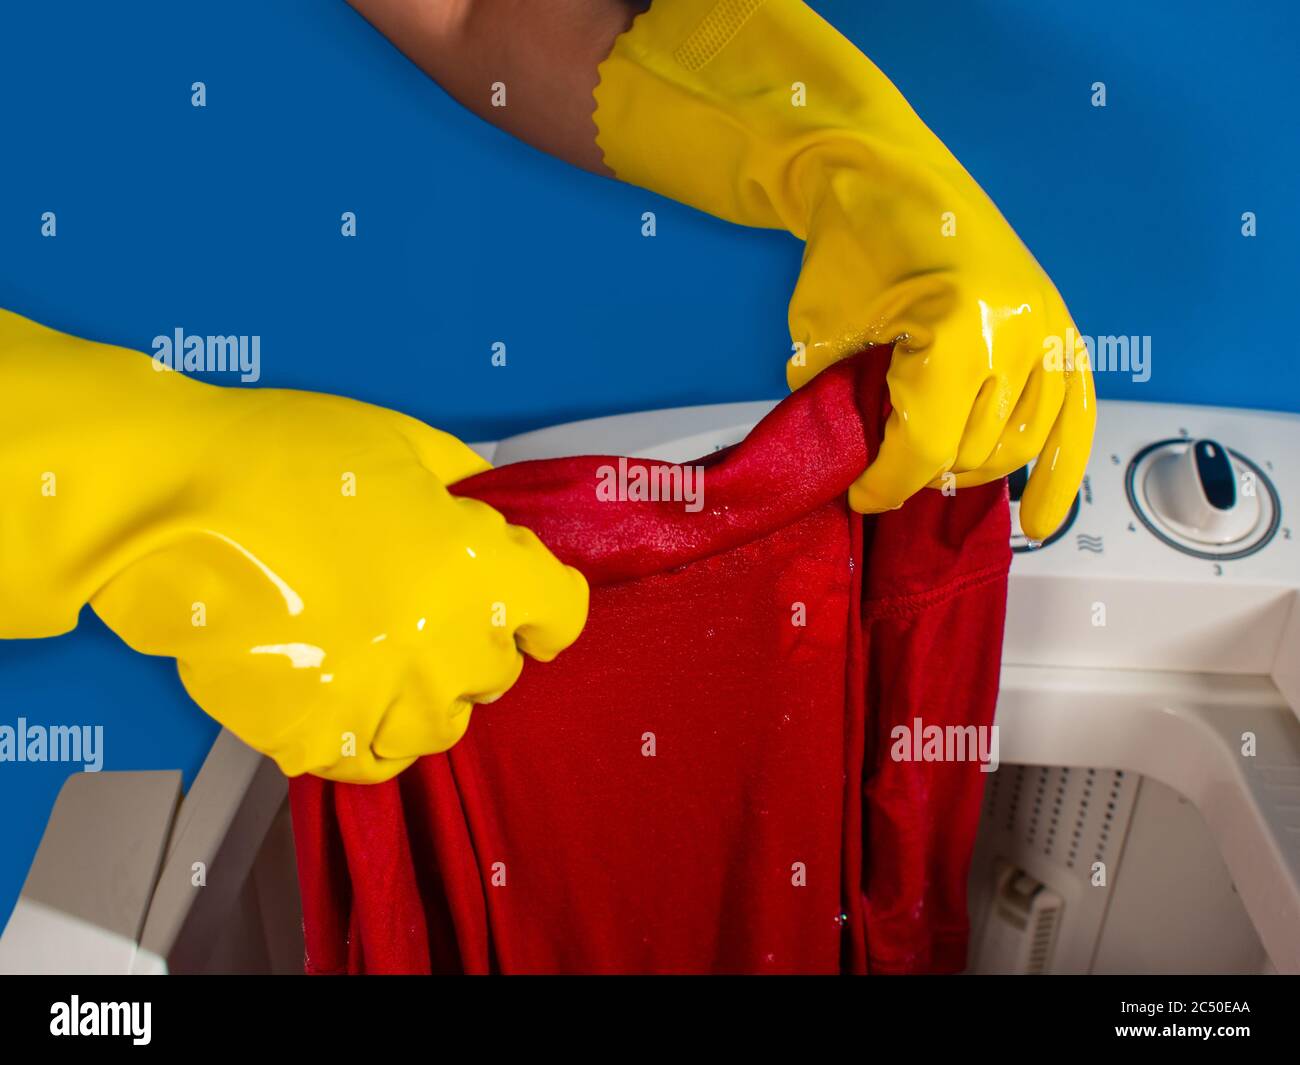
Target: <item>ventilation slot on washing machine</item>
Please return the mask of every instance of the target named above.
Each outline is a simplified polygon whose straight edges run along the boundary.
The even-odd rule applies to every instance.
[[[1082,862],[1082,872],[1087,878],[1093,862],[1107,862],[1123,832],[1133,801],[1133,791],[1123,771],[1061,767],[1015,766],[994,775],[986,790],[983,815],[986,830],[1002,836],[1006,840],[1074,871]]]

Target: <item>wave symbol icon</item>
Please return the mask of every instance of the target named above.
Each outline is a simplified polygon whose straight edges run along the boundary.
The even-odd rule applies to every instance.
[[[1085,551],[1097,554],[1103,553],[1104,547],[1102,536],[1093,536],[1086,534],[1079,534],[1075,537],[1078,551]]]

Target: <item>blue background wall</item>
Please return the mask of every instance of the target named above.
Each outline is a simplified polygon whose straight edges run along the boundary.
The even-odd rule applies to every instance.
[[[740,230],[625,186],[581,173],[525,147],[461,110],[339,0],[6,4],[0,17],[0,305],[73,333],[147,350],[154,335],[173,331],[261,335],[263,384],[334,391],[394,407],[479,440],[585,415],[781,394],[786,305],[801,247],[785,235]],[[1151,335],[1154,373],[1146,384],[1102,374],[1102,397],[1299,409],[1296,185],[1297,7],[1289,2],[952,0],[828,0],[814,5],[873,57],[990,192],[1058,283],[1083,333]],[[131,654],[87,612],[77,633],[44,643],[0,642],[0,723],[104,724],[108,769],[181,767],[191,779],[216,729],[183,695],[172,663]],[[0,765],[0,918],[11,909],[67,766]],[[339,236],[340,213],[358,213],[357,239]],[[658,237],[640,237],[642,211],[658,212]],[[58,237],[40,237],[41,212],[57,212]],[[1259,236],[1241,237],[1241,212],[1257,212]],[[508,368],[489,366],[494,341],[508,344]],[[190,107],[190,84],[207,84],[208,107]],[[1107,83],[1108,107],[1090,106],[1092,82]]]

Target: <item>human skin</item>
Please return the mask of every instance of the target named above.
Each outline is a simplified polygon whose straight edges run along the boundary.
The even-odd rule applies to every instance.
[[[364,0],[349,0],[350,4],[464,107],[527,143],[586,170],[613,177],[596,143],[593,91],[597,84],[597,67],[608,55],[615,39],[648,4],[646,0]],[[508,107],[492,107],[492,84],[499,82],[507,85]]]

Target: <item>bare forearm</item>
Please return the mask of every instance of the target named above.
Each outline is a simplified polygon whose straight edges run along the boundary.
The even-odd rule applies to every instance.
[[[592,172],[609,174],[595,142],[596,128],[592,120],[597,65],[608,55],[613,42],[649,0],[351,0],[350,4],[460,103],[489,121],[534,146]]]

